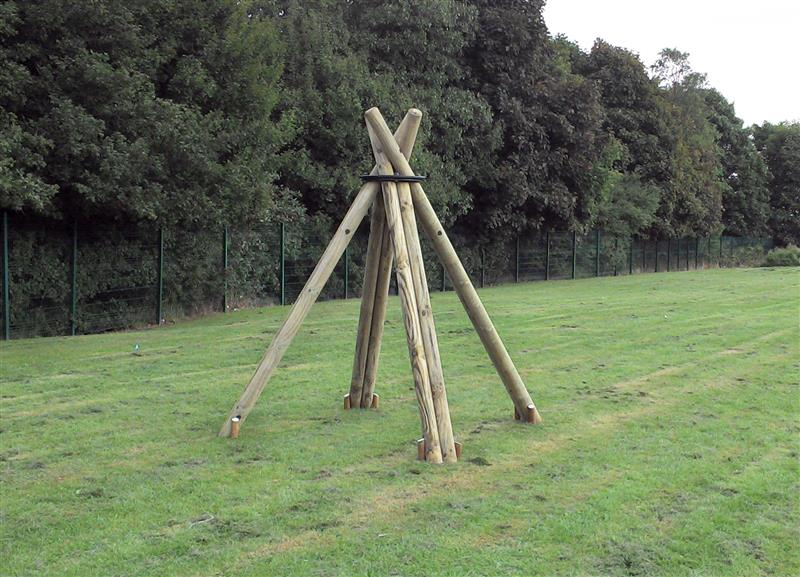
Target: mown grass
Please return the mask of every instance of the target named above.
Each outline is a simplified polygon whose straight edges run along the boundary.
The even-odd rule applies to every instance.
[[[513,422],[511,403],[453,293],[433,295],[454,428],[465,449],[456,466],[431,466],[414,461],[419,427],[397,299],[391,299],[379,376],[380,410],[343,412],[340,405],[349,383],[358,300],[317,304],[236,441],[215,435],[287,310],[278,308],[241,311],[159,329],[80,337],[13,341],[0,347],[2,427],[2,574],[47,576],[320,575],[696,575],[800,575],[799,480],[800,269],[709,270],[517,285],[483,290],[482,295],[546,422],[539,428]]]

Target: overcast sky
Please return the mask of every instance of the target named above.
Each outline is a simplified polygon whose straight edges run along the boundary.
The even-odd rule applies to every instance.
[[[796,0],[691,0],[672,0],[668,2],[655,2],[644,0],[548,0],[543,15],[552,36],[562,33],[586,50],[590,49],[595,39],[600,38],[638,53],[648,69],[662,48],[669,47],[690,53],[690,61],[694,70],[707,74],[709,83],[735,104],[737,115],[748,125],[765,121],[775,123],[785,120],[800,120],[800,3]]]

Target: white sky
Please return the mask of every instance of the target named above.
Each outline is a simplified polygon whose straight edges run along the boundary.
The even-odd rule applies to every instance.
[[[648,70],[662,48],[676,48],[689,54],[693,70],[707,74],[709,83],[735,104],[737,115],[748,125],[765,121],[775,123],[785,120],[800,120],[800,3],[796,0],[672,0],[668,2],[640,0],[547,0],[543,16],[552,36],[562,33],[586,50],[590,49],[595,39],[599,37],[614,45],[621,46],[639,54]]]

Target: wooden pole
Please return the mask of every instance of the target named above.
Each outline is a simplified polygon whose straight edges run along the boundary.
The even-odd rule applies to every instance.
[[[383,230],[377,280],[374,301],[367,351],[363,383],[362,395],[358,405],[362,408],[377,408],[377,405],[373,406],[374,392],[388,300],[393,259],[391,243],[388,226],[384,226]],[[381,195],[378,200],[380,209],[385,211],[384,203]]]
[[[389,229],[394,251],[399,296],[401,302],[414,383],[419,409],[425,447],[426,461],[433,463],[442,463],[442,456],[429,376],[429,370],[426,358],[411,267],[401,214],[401,210],[396,183],[389,181],[381,183],[386,213],[386,223]],[[368,125],[369,132],[379,174],[390,175],[394,174],[394,168],[385,155],[380,142]],[[397,154],[407,162],[398,147]]]
[[[398,183],[397,187],[400,206],[400,212],[407,245],[422,336],[428,369],[434,409],[439,436],[439,441],[444,462],[456,462],[455,446],[436,331],[425,270],[410,189],[408,183]]]
[[[378,201],[380,197],[373,203],[362,293],[353,367],[350,388],[350,407],[357,408],[361,406],[361,402],[369,340],[376,295],[375,290],[377,282],[381,255],[385,217],[383,203]]]
[[[522,380],[465,270],[421,186],[414,182],[411,186],[411,194],[416,213],[439,258],[446,269],[453,285],[472,323],[517,409],[524,415],[532,415],[531,422],[536,423],[541,422],[541,418],[534,405],[532,413],[528,413],[528,406],[534,404]],[[373,130],[389,160],[401,175],[413,175],[413,171],[400,150],[378,109],[374,107],[365,113],[368,124]]]
[[[229,436],[231,432],[231,418],[238,417],[241,425],[248,416],[282,357],[320,293],[354,233],[374,201],[380,188],[376,182],[368,182],[363,185],[294,304],[282,326],[274,336],[260,363],[241,396],[229,413],[219,432],[219,436]],[[419,114],[408,113],[396,133],[396,137],[409,149],[414,145],[409,142],[409,131],[413,123],[419,123]]]
[[[378,257],[374,264],[376,268],[375,273],[375,282],[372,295],[372,310],[368,333],[360,399],[352,398],[352,406],[364,408],[378,408],[377,397],[374,393],[380,352],[391,279],[391,272],[393,259],[391,241],[388,228],[385,224],[385,206],[382,195],[378,195],[376,206],[379,210],[384,223],[381,230],[381,236],[375,238],[378,249]],[[409,123],[406,135],[406,141],[412,145],[401,144],[401,151],[406,158],[410,158],[413,145],[421,122],[422,114],[417,109],[412,109],[406,114],[415,120]]]

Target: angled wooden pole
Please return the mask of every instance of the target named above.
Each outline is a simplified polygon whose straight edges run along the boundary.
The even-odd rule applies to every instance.
[[[426,460],[433,463],[442,463],[442,457],[425,353],[405,235],[402,222],[396,183],[388,181],[381,183],[386,213],[386,220],[394,250],[399,295],[401,302],[414,383],[419,409],[425,447]],[[370,129],[370,137],[379,174],[389,175],[394,174],[394,169],[382,151],[380,143]],[[398,154],[404,158],[398,148]]]
[[[541,423],[541,418],[522,380],[452,245],[436,215],[420,183],[411,183],[411,193],[416,213],[439,258],[446,269],[456,291],[471,321],[519,413],[526,416],[526,420],[533,423]],[[383,151],[399,174],[410,176],[414,174],[408,162],[401,153],[382,116],[377,108],[372,108],[365,113],[368,124],[381,144]]]
[[[400,182],[397,187],[402,222],[406,239],[424,347],[441,449],[444,462],[456,462],[457,458],[445,386],[444,377],[426,275],[409,184]]]
[[[360,402],[361,408],[378,408],[373,402],[378,365],[387,307],[391,277],[393,257],[391,241],[388,226],[384,226],[381,245],[381,252],[378,264],[378,270],[369,336],[363,382],[362,395]],[[380,195],[380,208],[385,211],[385,206]]]
[[[228,437],[231,433],[231,420],[238,416],[240,427],[257,401],[265,386],[324,286],[364,217],[377,196],[380,186],[374,182],[367,182],[361,188],[300,294],[292,307],[288,316],[274,337],[243,393],[229,413],[219,432],[219,436]],[[419,125],[419,115],[407,114],[396,133],[396,137],[406,146],[410,148],[414,145],[409,143],[409,131],[414,124]]]

